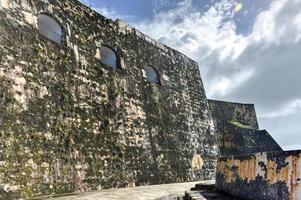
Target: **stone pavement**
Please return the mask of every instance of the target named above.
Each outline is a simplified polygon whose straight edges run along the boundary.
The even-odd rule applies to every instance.
[[[52,198],[52,200],[153,200],[171,195],[180,195],[184,196],[185,191],[189,190],[193,187],[198,183],[202,183],[202,181],[199,181],[197,182],[180,183],[174,184],[155,185],[149,186],[145,186],[128,188],[104,190],[95,192],[83,193],[74,194],[69,196],[65,196],[56,198]],[[209,181],[203,181],[204,183]]]

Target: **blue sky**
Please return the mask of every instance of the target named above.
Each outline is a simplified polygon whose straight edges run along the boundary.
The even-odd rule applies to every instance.
[[[151,17],[153,17],[153,12],[152,8],[154,7],[152,1],[146,0],[127,0],[129,1],[121,0],[116,0],[112,1],[104,0],[83,0],[82,2],[86,4],[95,8],[105,8],[109,11],[111,11],[117,13],[121,16],[132,16],[135,21],[138,19],[145,19]],[[125,17],[126,18],[125,20],[129,18]]]
[[[301,127],[300,123],[301,115],[301,55],[301,0],[162,0],[81,0],[86,4],[105,16],[113,19],[120,18],[137,28],[141,31],[165,44],[182,52],[198,62],[208,98],[248,103],[252,103],[256,105],[260,128],[268,130],[285,149],[301,149]]]

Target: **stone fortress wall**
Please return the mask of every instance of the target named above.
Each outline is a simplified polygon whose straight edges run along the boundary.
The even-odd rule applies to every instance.
[[[288,199],[295,200],[301,198],[300,151],[285,152],[266,130],[259,130],[254,105],[211,100],[207,100],[197,63],[179,52],[152,39],[120,20],[111,21],[75,0],[0,0],[0,199],[28,198],[47,195],[96,190],[110,188],[182,182],[216,178],[216,188],[240,198],[249,199]]]
[[[216,137],[212,119],[197,63],[177,51],[155,41],[119,20],[113,21],[104,17],[75,0],[1,0],[0,9],[0,164],[0,194],[6,198],[23,198],[78,191],[86,191],[107,188],[190,181],[214,178],[218,151]]]
[[[280,199],[291,200],[297,200],[301,199],[301,151],[284,151],[266,130],[259,130],[254,104],[246,104],[209,100],[210,107],[216,130],[218,137],[218,141],[220,154],[217,166],[216,185],[217,190],[230,194],[240,199],[251,200],[276,200]]]

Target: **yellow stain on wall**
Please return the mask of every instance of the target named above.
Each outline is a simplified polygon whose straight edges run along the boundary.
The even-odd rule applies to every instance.
[[[195,170],[202,170],[202,168],[204,164],[204,162],[200,154],[196,154],[193,156],[192,163],[192,168]]]

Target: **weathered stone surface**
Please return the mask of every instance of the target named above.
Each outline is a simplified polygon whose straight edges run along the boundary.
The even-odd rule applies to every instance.
[[[255,109],[253,104],[245,104],[228,102],[209,100],[209,103],[212,115],[215,125],[218,138],[218,142],[221,156],[244,155],[252,153],[275,151],[282,151],[282,149],[279,145],[271,136],[266,130],[258,130],[258,124]]]
[[[155,185],[143,186],[132,188],[105,189],[105,190],[90,192],[79,193],[66,195],[61,197],[54,197],[50,199],[55,200],[141,200],[181,200],[184,195],[185,190],[189,190],[189,188],[193,187],[197,183],[201,183],[199,181],[197,182],[176,183],[170,184],[165,184]],[[206,181],[201,181],[202,182],[208,182]]]
[[[212,113],[215,122],[218,128],[222,129],[224,125],[220,123],[225,122],[231,122],[235,124],[240,125],[247,128],[258,130],[259,128],[257,120],[255,108],[254,104],[246,104],[230,102],[214,100],[209,100],[210,109]]]
[[[239,200],[238,198],[231,196],[223,192],[216,190],[215,183],[215,181],[206,181],[208,182],[204,182],[196,184],[195,187],[191,188],[191,190],[185,192],[184,200]]]
[[[253,154],[220,158],[218,165],[216,183],[217,188],[228,193],[247,200],[275,200],[279,199],[288,200],[297,200],[301,199],[301,187],[300,182],[301,174],[300,170],[301,164],[301,151],[279,152],[268,152]]]
[[[218,163],[216,181],[216,188],[227,193],[239,198],[249,200],[275,200],[279,199],[286,200],[297,200],[301,199],[301,184],[300,186],[301,175],[300,171],[301,163],[300,157],[301,151],[284,152],[282,149],[266,130],[262,131],[258,130],[257,120],[254,105],[248,104],[241,104],[217,101],[209,101],[218,136],[218,142],[221,154]]]
[[[213,191],[215,188],[215,182],[210,183],[210,182],[206,183],[202,183],[196,184],[194,188],[190,189],[192,190],[207,191],[207,192],[209,191]]]
[[[61,1],[52,4],[45,0],[11,0],[2,2],[0,9],[0,143],[0,187],[7,192],[0,194],[26,198],[36,196],[77,191],[87,191],[105,188],[120,187],[210,179],[214,177],[217,154],[217,147],[209,108],[197,64],[182,54],[151,39],[121,21],[114,21],[107,19],[75,0]],[[41,12],[51,16],[60,23],[63,29],[62,46],[40,35],[37,30],[38,16]],[[100,62],[99,48],[104,45],[111,47],[118,54],[118,63],[122,69],[113,69]],[[146,66],[153,66],[159,71],[161,84],[149,83],[144,76]]]
[[[271,136],[266,130],[258,130],[241,128],[234,125],[230,123],[224,125],[222,137],[220,141],[220,148],[221,156],[245,155],[248,154],[262,152],[278,151],[282,151],[282,149],[279,145]]]

